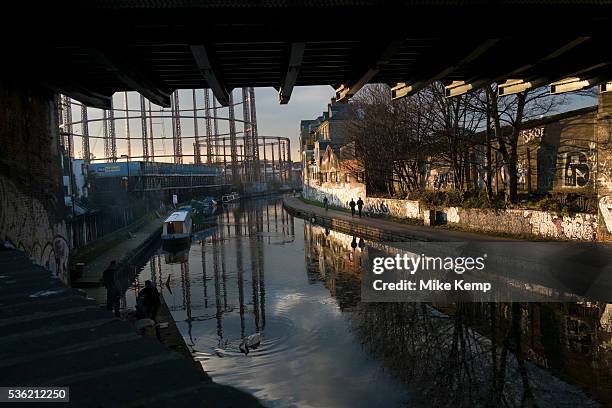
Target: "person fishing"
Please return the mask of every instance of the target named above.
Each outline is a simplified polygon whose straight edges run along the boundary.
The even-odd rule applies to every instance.
[[[145,287],[138,293],[137,302],[137,310],[139,318],[148,318],[156,321],[157,314],[161,305],[160,295],[158,291],[149,279],[145,283]]]
[[[351,209],[351,214],[353,218],[355,214],[355,208],[356,204],[353,198],[352,198],[350,202],[349,201],[349,205]]]

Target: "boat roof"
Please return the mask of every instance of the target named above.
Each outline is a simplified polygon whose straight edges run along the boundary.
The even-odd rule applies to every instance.
[[[189,213],[185,211],[176,211],[178,212],[173,212],[164,222],[168,223],[169,222],[182,221],[180,222],[185,221]]]

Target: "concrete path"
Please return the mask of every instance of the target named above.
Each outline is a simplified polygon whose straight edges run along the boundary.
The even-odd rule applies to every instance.
[[[163,218],[158,218],[146,223],[136,231],[132,231],[132,237],[123,241],[102,253],[84,266],[83,273],[80,279],[78,279],[79,284],[86,286],[99,286],[99,282],[102,277],[103,272],[109,265],[112,260],[116,260],[120,265],[128,262],[128,258],[132,257],[134,252],[141,248],[144,244],[160,235],[163,222]]]
[[[130,275],[130,271],[126,272],[126,268],[145,251],[151,244],[156,239],[160,236],[164,217],[147,222],[137,229],[131,232],[132,237],[124,240],[106,249],[101,253],[96,255],[95,258],[85,264],[81,277],[75,281],[71,282],[71,286],[83,289],[89,297],[93,298],[100,304],[105,304],[106,300],[106,289],[101,285],[101,281],[104,271],[113,260],[117,261],[119,269],[125,274]]]
[[[36,266],[21,252],[13,250],[0,250],[0,374],[0,386],[70,386],[70,403],[60,406],[81,407],[242,407],[261,406],[255,398],[234,388],[213,383],[188,359],[162,345],[156,339],[137,335],[130,324],[115,318],[80,291],[66,286],[42,267]],[[11,406],[21,405],[14,402]]]
[[[283,201],[285,206],[288,210],[299,213],[307,218],[314,217],[324,225],[336,228],[344,232],[359,234],[361,229],[365,235],[380,235],[372,237],[388,241],[403,241],[410,240],[433,241],[490,241],[509,240],[511,239],[476,233],[457,231],[420,225],[405,224],[380,218],[361,217],[353,216],[342,211],[330,210],[326,211],[321,207],[304,203],[299,198],[291,196],[284,196]]]

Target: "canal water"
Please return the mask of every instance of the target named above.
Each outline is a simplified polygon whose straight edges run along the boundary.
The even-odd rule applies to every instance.
[[[368,241],[317,226],[286,213],[279,199],[262,199],[228,206],[216,216],[216,226],[199,232],[189,248],[174,254],[159,248],[143,267],[127,295],[128,306],[134,306],[134,295],[148,278],[159,288],[191,352],[215,382],[237,387],[255,395],[268,407],[363,407],[524,405],[534,401],[538,406],[596,406],[611,403],[612,308],[605,304],[470,304],[432,305],[408,303],[361,303],[360,296],[362,255],[367,253]],[[238,350],[241,338],[261,332],[261,346],[245,355]]]

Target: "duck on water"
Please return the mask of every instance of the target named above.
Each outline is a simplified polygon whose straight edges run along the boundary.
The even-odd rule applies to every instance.
[[[255,333],[243,338],[239,346],[240,351],[246,355],[248,355],[249,351],[257,349],[261,343],[261,333]]]

